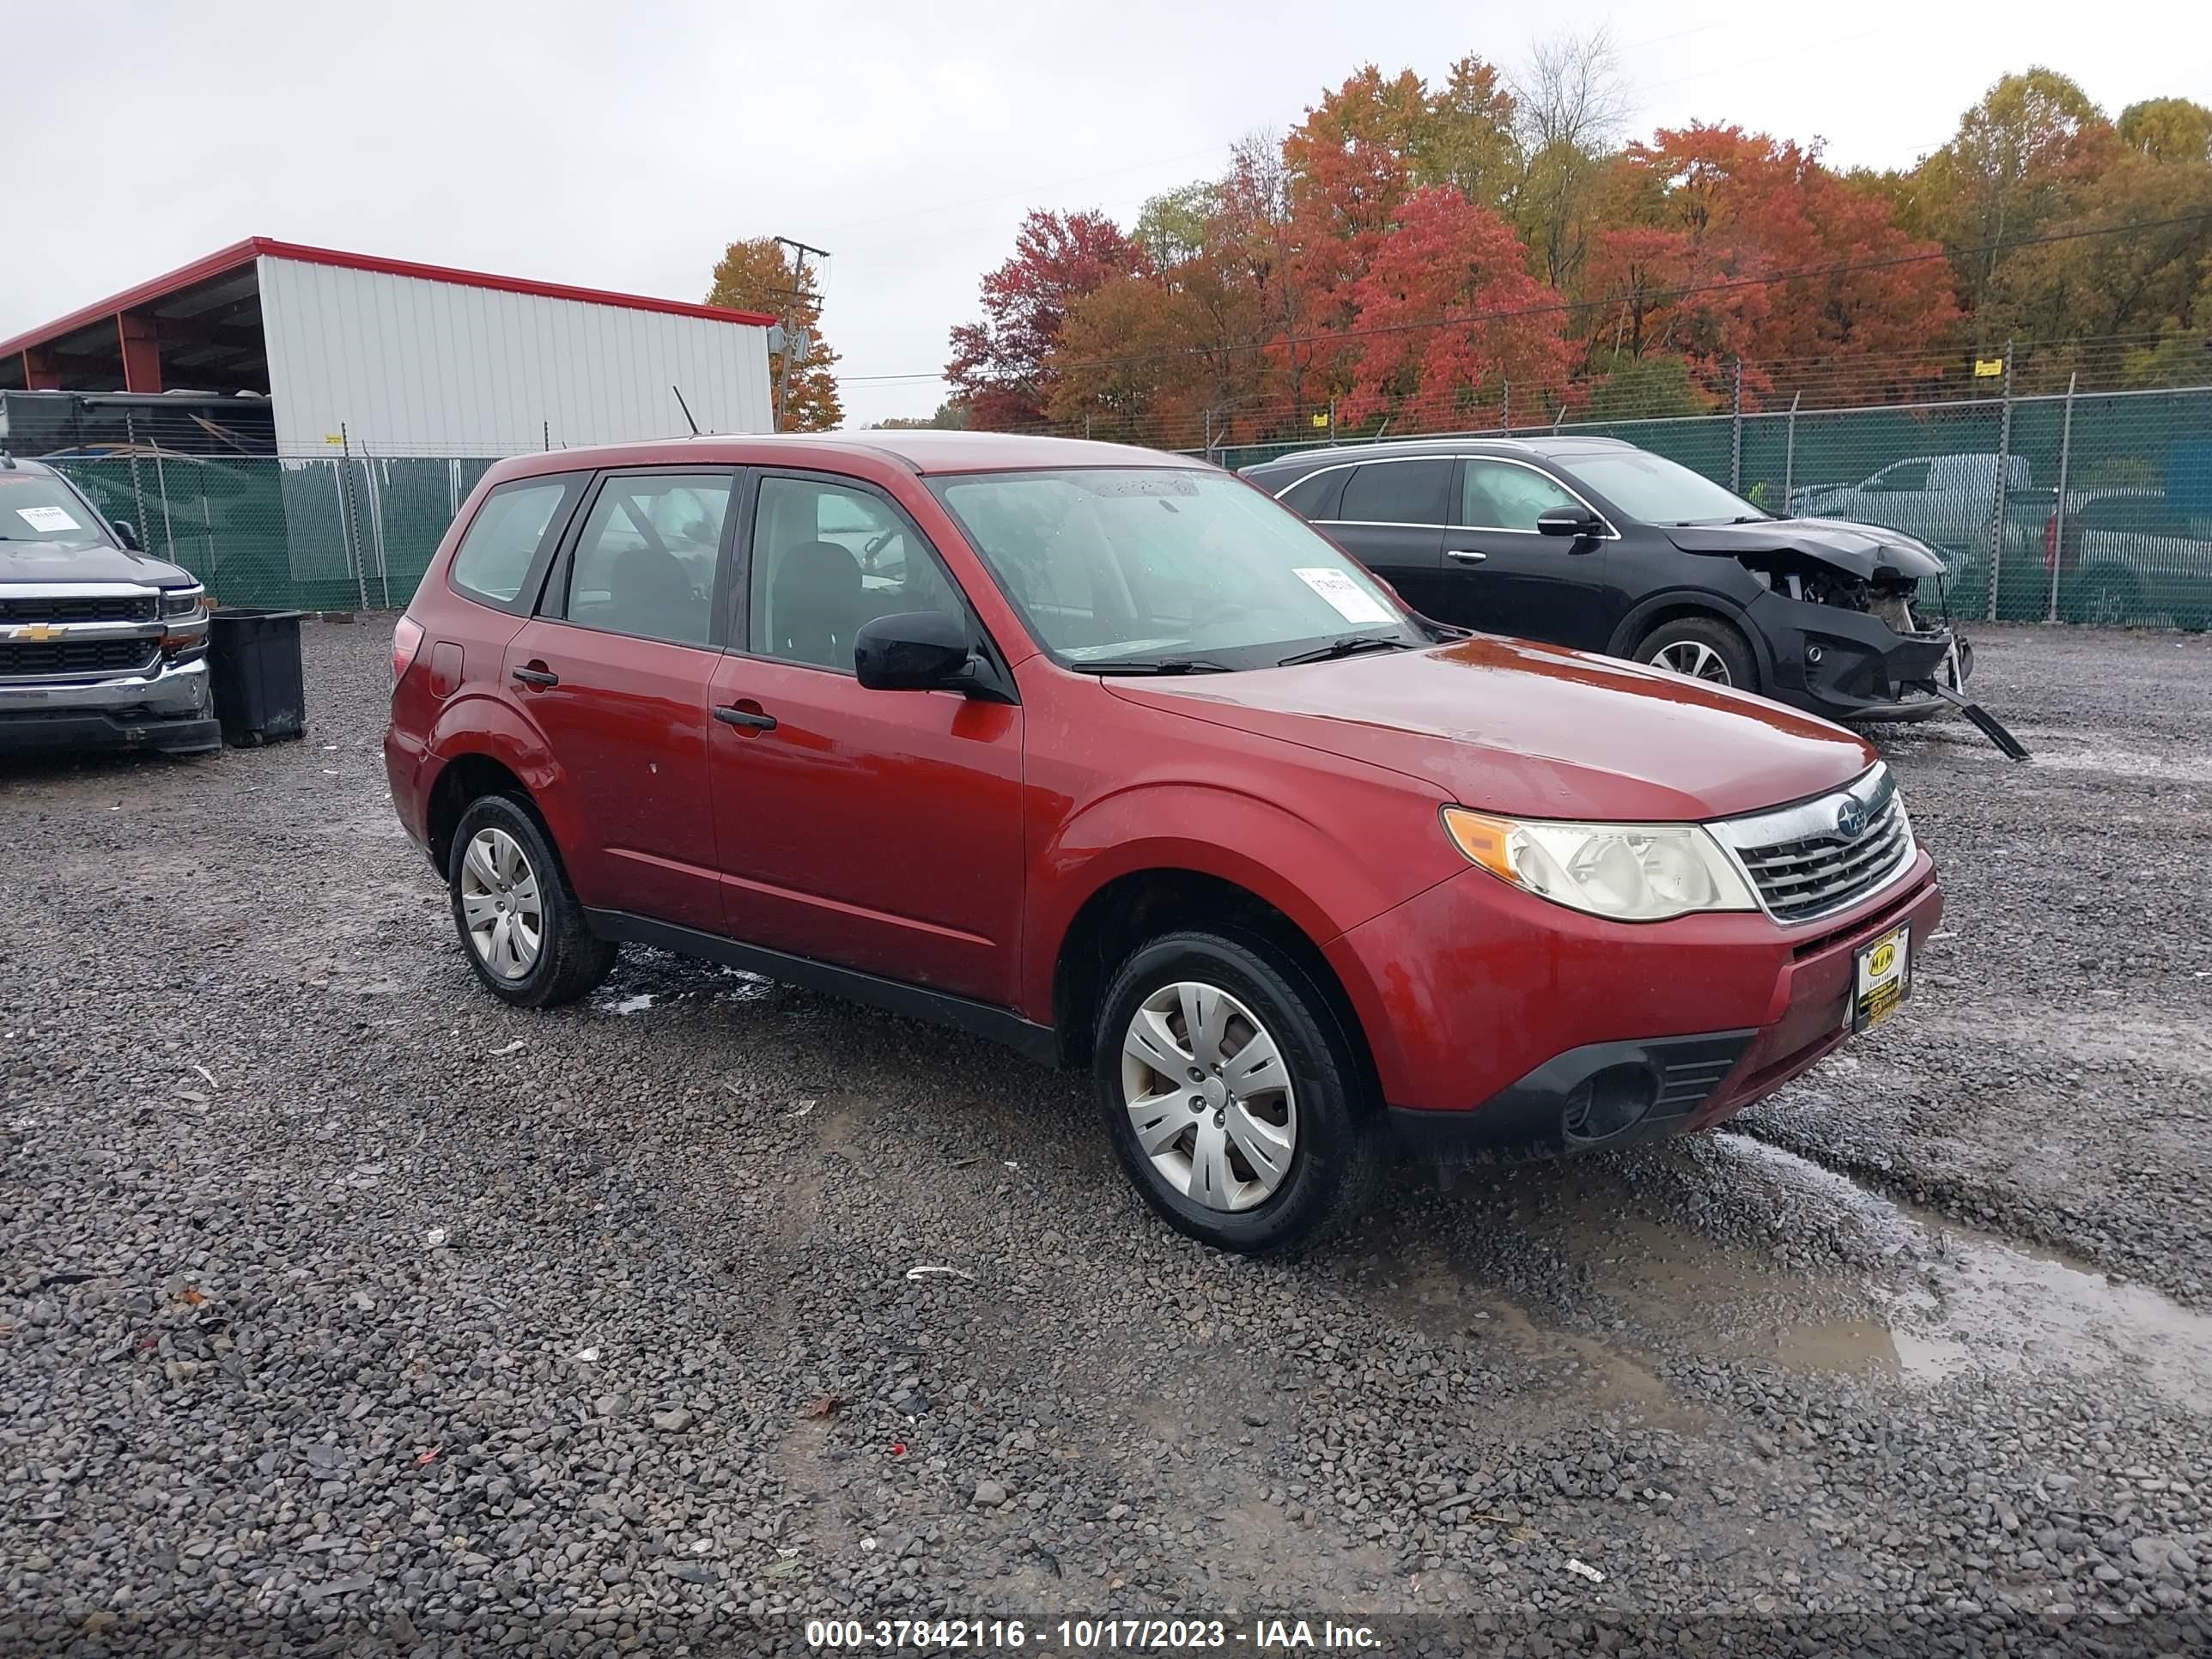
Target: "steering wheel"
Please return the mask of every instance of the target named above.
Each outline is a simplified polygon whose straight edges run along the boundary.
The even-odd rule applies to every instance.
[[[896,538],[899,532],[896,529],[889,529],[872,536],[863,544],[862,562],[865,570],[873,570],[878,555],[885,546]]]
[[[1239,602],[1230,600],[1216,602],[1192,617],[1189,626],[1194,635],[1218,623],[1230,620],[1247,613],[1250,607]]]

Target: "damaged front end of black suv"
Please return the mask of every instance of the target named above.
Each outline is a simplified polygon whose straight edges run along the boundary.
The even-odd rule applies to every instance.
[[[1955,707],[2014,758],[2026,758],[2026,750],[1966,694],[1974,660],[1972,647],[1952,627],[1942,586],[1947,567],[1932,548],[1892,531],[1837,520],[1763,520],[1747,523],[1668,526],[1667,537],[1684,552],[1734,559],[1762,588],[1746,608],[1770,653],[1772,693],[1850,722],[1919,720]]]

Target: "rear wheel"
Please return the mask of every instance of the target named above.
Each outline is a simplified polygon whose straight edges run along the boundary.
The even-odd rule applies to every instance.
[[[462,945],[479,978],[494,994],[514,1006],[548,1007],[574,1000],[602,982],[615,963],[619,946],[592,935],[553,848],[532,812],[508,795],[488,795],[477,799],[465,811],[454,832],[449,858],[448,881],[453,915]]]
[[[1156,1212],[1176,1230],[1224,1249],[1261,1255],[1310,1245],[1350,1223],[1370,1203],[1381,1169],[1376,1118],[1364,1073],[1328,997],[1290,954],[1265,939],[1188,932],[1158,938],[1128,957],[1107,991],[1099,1022],[1095,1073],[1102,1111],[1124,1167]]]
[[[1710,684],[1755,691],[1758,684],[1755,663],[1747,641],[1736,628],[1717,617],[1692,616],[1664,622],[1647,635],[1636,649],[1635,659]]]

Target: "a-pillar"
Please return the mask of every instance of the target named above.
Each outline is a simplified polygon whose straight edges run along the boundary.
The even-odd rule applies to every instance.
[[[155,326],[151,315],[127,312],[118,314],[118,324],[126,392],[136,393],[159,393],[163,390]]]

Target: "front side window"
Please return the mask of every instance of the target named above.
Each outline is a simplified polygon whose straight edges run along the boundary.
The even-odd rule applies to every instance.
[[[566,515],[562,510],[580,482],[574,477],[553,477],[500,487],[487,495],[454,555],[449,574],[451,585],[468,594],[503,605],[514,602],[544,542]]]
[[[60,477],[21,471],[0,473],[0,542],[36,542],[55,547],[107,547],[114,545],[96,514]]]
[[[1749,501],[1674,461],[1641,450],[1626,449],[1575,456],[1570,465],[1555,461],[1571,478],[1614,506],[1629,519],[1650,524],[1675,527],[1759,521],[1771,518]]]
[[[854,636],[866,621],[896,614],[933,610],[965,621],[969,612],[935,555],[900,514],[872,492],[823,480],[771,476],[762,480],[750,550],[747,649],[758,655],[851,672]]]
[[[1565,488],[1534,468],[1472,457],[1464,462],[1460,526],[1535,533],[1540,514],[1559,507],[1579,510],[1583,504]]]
[[[943,477],[932,485],[1041,642],[1066,666],[1092,671],[1200,672],[1264,666],[1358,635],[1374,645],[1426,645],[1432,640],[1368,574],[1295,515],[1246,483],[1208,471],[1165,468],[1115,468]]]
[[[616,474],[608,476],[577,538],[572,560],[565,615],[572,622],[631,635],[681,644],[704,645],[710,640],[715,576],[734,481],[727,473]]]
[[[1346,482],[1337,518],[1348,523],[1423,525],[1443,525],[1453,462],[1441,459],[1368,463],[1357,468]]]
[[[1885,471],[1871,483],[1870,488],[1885,492],[1921,492],[1929,489],[1931,465],[1926,460],[1898,465]]]

